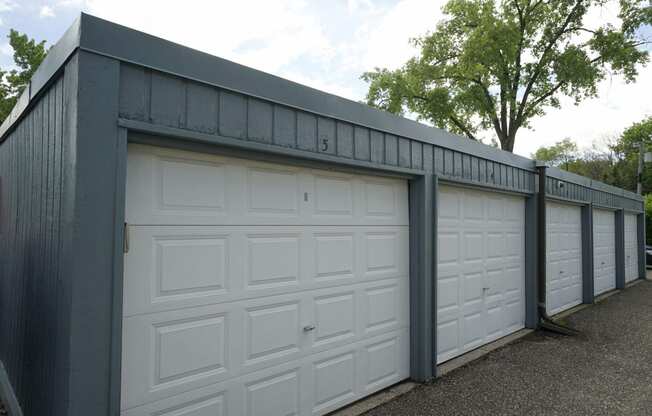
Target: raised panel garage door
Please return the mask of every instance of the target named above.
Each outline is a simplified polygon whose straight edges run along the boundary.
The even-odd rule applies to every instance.
[[[524,328],[525,316],[524,281],[524,232],[525,200],[520,197],[441,185],[438,197],[438,262],[437,287],[437,362],[441,363],[497,339]]]
[[[615,216],[613,211],[594,209],[593,214],[594,273],[594,295],[598,295],[605,292],[616,288],[616,273],[615,260],[616,256],[615,231]]]
[[[203,416],[232,415],[309,415],[326,413],[409,377],[408,207],[407,181],[286,166],[130,144],[128,152],[127,212],[130,245],[125,257],[122,380],[122,416],[183,415]]]
[[[581,228],[581,208],[578,206],[553,202],[547,202],[546,207],[547,236],[546,247],[547,255],[546,276],[546,309],[548,314],[552,315],[563,311],[582,303],[582,277]]]
[[[625,214],[624,219],[624,233],[625,243],[624,247],[625,255],[625,281],[628,282],[638,279],[639,275],[638,270],[638,244],[637,221],[637,216],[634,214]]]

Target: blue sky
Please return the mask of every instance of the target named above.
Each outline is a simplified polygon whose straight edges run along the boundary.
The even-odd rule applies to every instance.
[[[0,67],[6,69],[12,65],[11,54],[6,38],[9,29],[14,28],[38,40],[44,39],[50,44],[57,41],[82,10],[100,17],[277,75],[354,100],[363,100],[367,86],[360,79],[360,74],[375,67],[397,68],[416,52],[408,44],[408,39],[427,33],[441,17],[442,0],[188,0],[182,2],[162,0],[0,0]],[[585,148],[594,145],[603,146],[605,140],[618,134],[624,127],[652,113],[652,101],[646,91],[652,91],[652,64],[646,68],[641,68],[637,85],[626,84],[619,76],[608,77],[599,87],[600,96],[575,106],[571,100],[562,99],[562,110],[550,109],[545,116],[533,121],[533,130],[522,130],[517,138],[515,153],[528,155],[541,145],[548,145],[569,136]],[[617,5],[613,2],[591,13],[586,20],[595,25],[616,21]],[[644,35],[652,39],[652,29],[646,28]],[[483,136],[488,139],[493,135],[487,131]]]

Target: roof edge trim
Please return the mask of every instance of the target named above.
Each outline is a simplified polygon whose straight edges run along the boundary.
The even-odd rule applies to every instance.
[[[8,116],[4,121],[0,127],[0,143],[5,139],[7,134],[11,131],[14,124],[18,121],[29,106],[30,102],[41,92],[79,46],[81,37],[81,25],[83,15],[76,19],[63,35],[49,50],[45,58],[33,75],[25,89],[18,99],[16,104]]]

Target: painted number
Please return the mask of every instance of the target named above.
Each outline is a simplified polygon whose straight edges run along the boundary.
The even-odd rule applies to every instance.
[[[326,151],[328,150],[329,146],[328,139],[322,139],[322,144],[321,151],[325,152]]]

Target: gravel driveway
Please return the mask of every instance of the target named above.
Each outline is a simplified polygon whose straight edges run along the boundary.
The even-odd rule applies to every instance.
[[[564,337],[547,333],[535,332],[466,366],[452,372],[430,384],[420,386],[395,400],[364,414],[368,416],[393,415],[563,415],[652,415],[652,281],[643,281],[591,307],[581,310],[566,319],[567,324],[583,332],[578,337]]]

